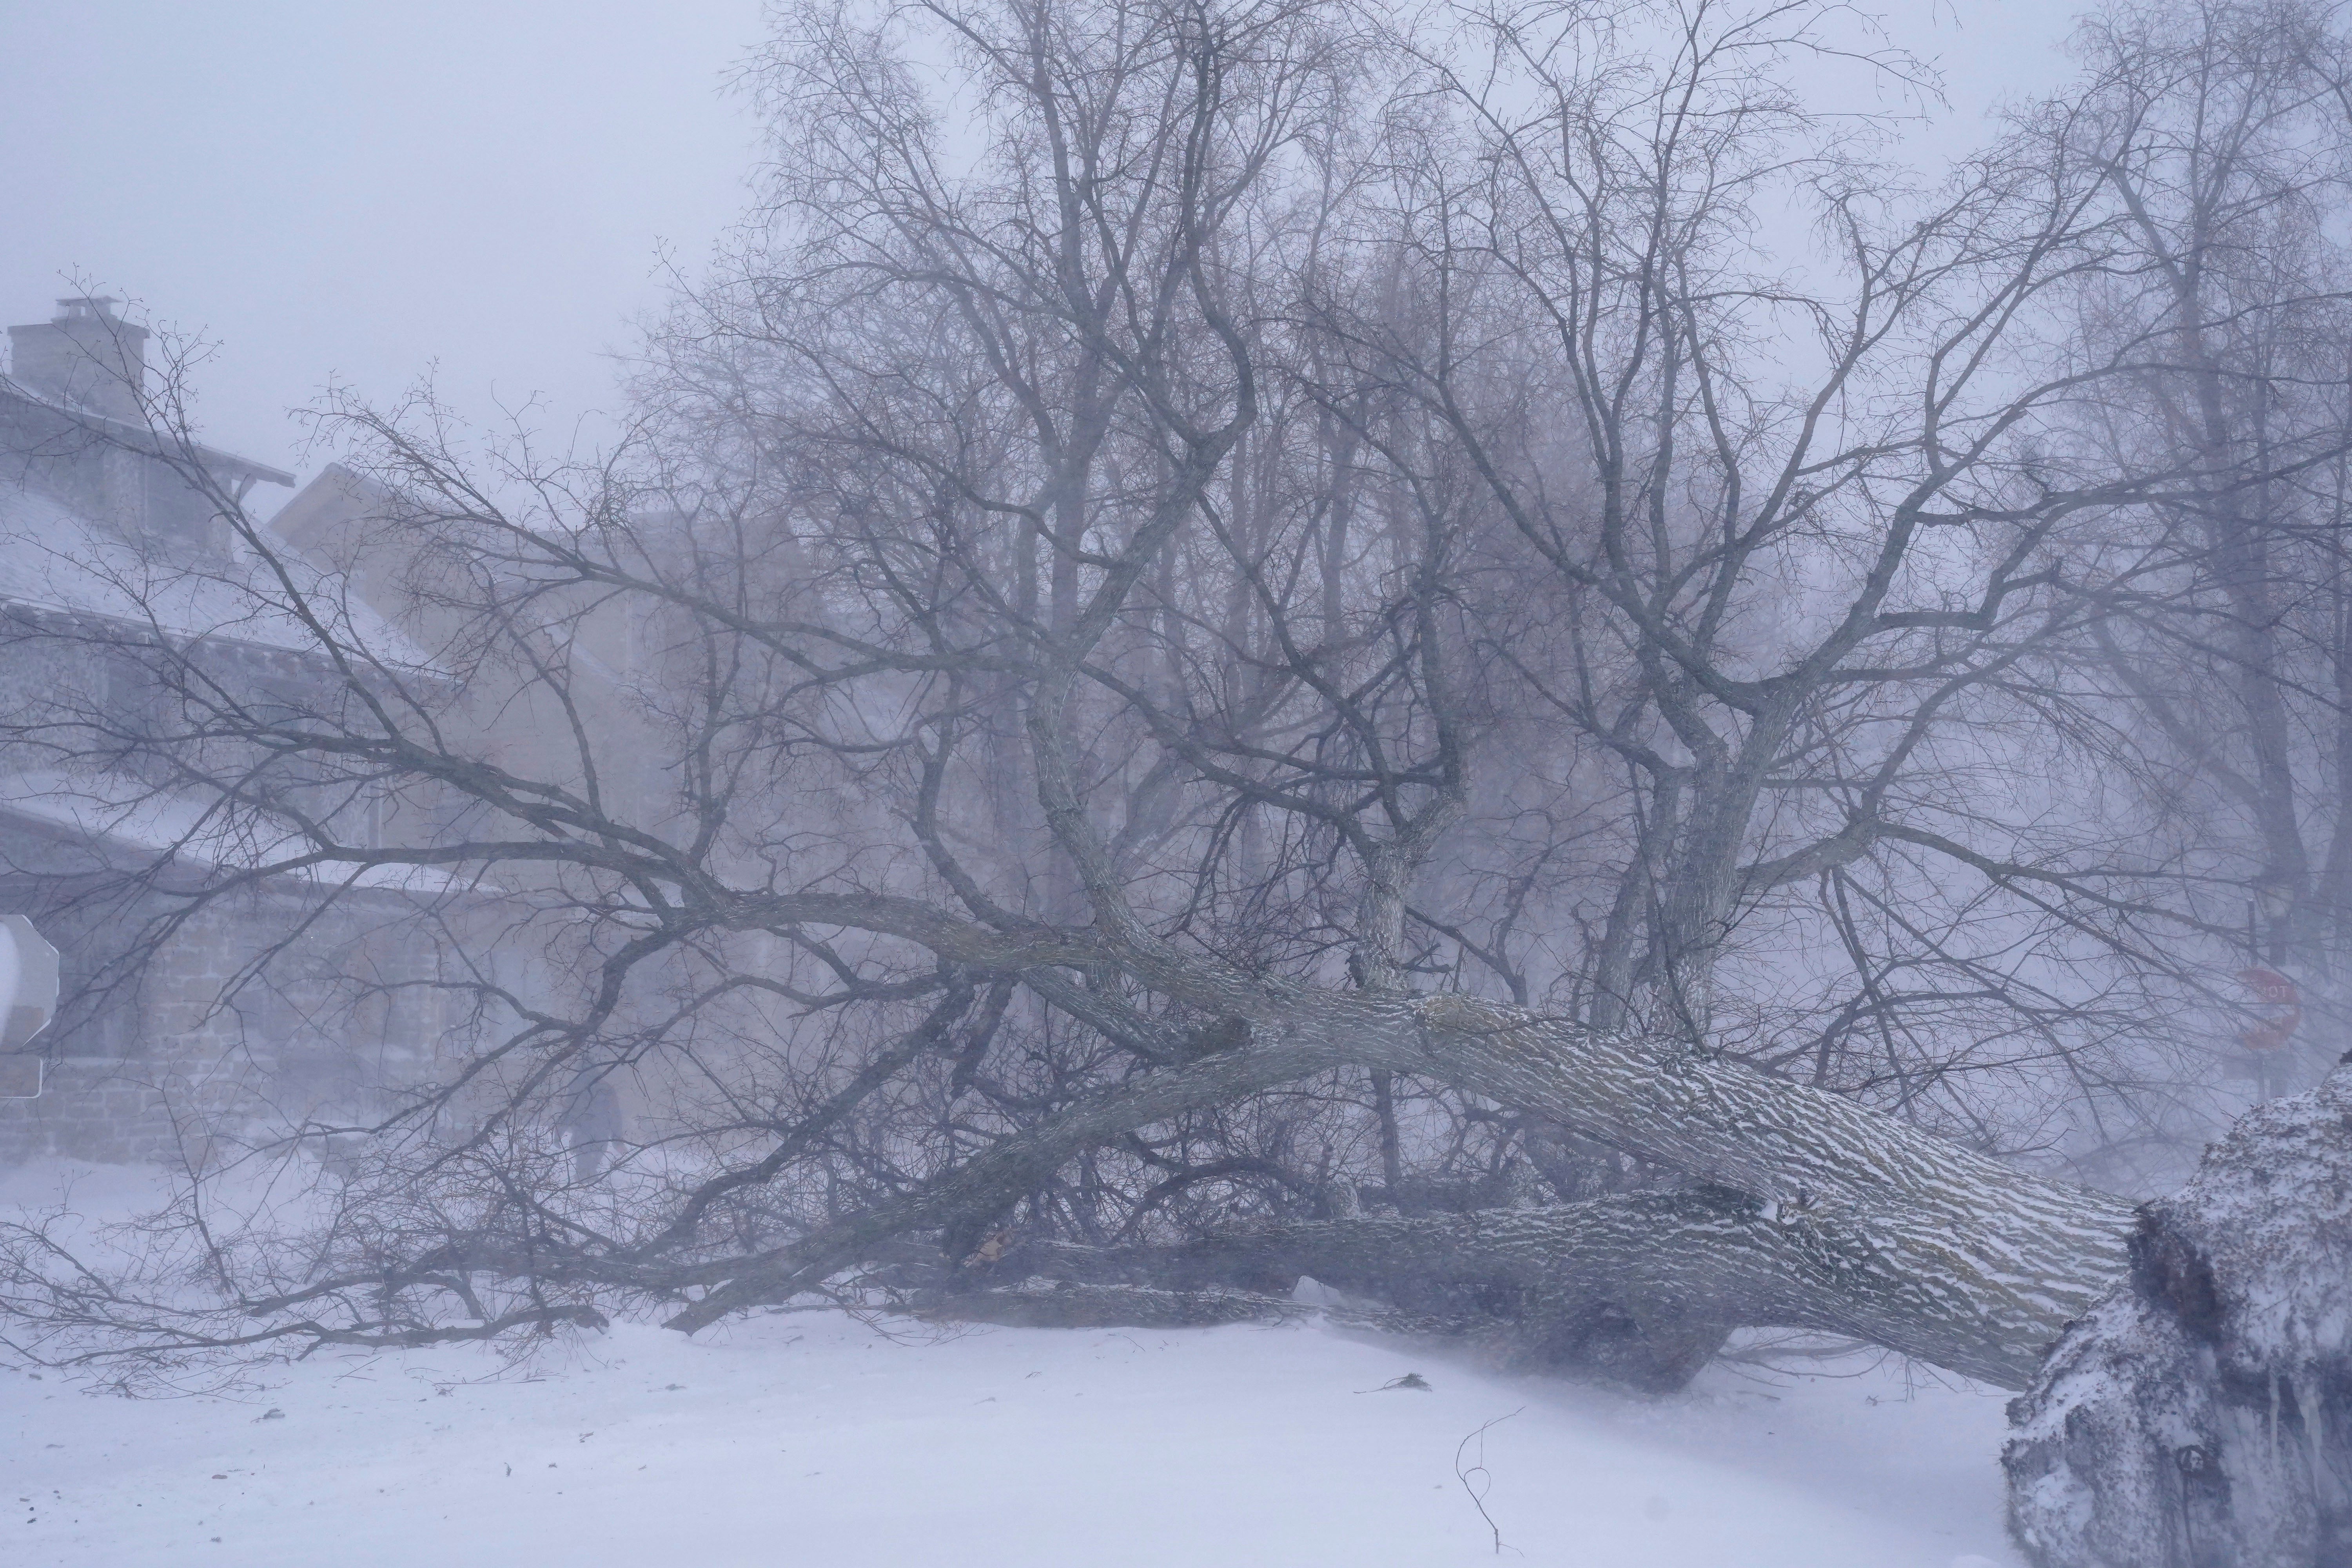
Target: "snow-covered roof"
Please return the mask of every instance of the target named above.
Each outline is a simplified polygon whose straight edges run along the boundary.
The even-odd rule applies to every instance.
[[[294,652],[320,652],[318,637],[293,611],[294,597],[263,562],[251,559],[189,557],[146,545],[46,494],[21,487],[0,485],[0,601],[95,616],[179,638],[225,641]],[[388,665],[420,670],[429,666],[428,656],[372,608],[340,592],[337,579],[289,551],[279,562],[313,613],[326,618],[335,636]]]
[[[257,869],[306,853],[309,847],[289,824],[249,808],[232,810],[218,793],[149,786],[112,772],[31,769],[0,775],[0,815],[65,830],[77,837],[110,844],[145,858],[167,855],[179,862],[235,871]],[[372,867],[356,872],[345,865],[318,865],[281,873],[290,878],[327,886],[344,885],[425,893],[445,892],[459,885],[437,868],[400,866]]]
[[[94,430],[108,443],[140,452],[159,455],[179,450],[180,443],[170,442],[142,423],[123,419],[68,398],[37,392],[19,382],[0,374],[0,397],[44,409]],[[185,452],[209,468],[291,488],[298,481],[293,474],[236,454],[192,442],[185,444]]]

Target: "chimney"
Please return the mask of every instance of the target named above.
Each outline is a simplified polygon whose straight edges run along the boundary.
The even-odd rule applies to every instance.
[[[36,395],[74,405],[121,419],[140,419],[139,394],[143,385],[145,329],[129,322],[115,312],[116,298],[95,296],[60,299],[57,315],[47,323],[9,327],[12,380]]]

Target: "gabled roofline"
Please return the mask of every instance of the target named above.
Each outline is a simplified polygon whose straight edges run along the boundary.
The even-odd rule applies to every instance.
[[[0,592],[0,621],[16,620],[31,626],[36,633],[69,634],[79,627],[120,629],[140,636],[157,637],[176,653],[201,649],[235,658],[247,668],[261,675],[287,677],[334,670],[331,657],[314,647],[278,643],[216,629],[201,630],[168,626],[19,594]],[[370,651],[368,663],[391,674],[453,689],[464,684],[456,675],[428,661],[400,659]]]
[[[116,417],[79,405],[36,394],[7,376],[0,375],[0,397],[37,407],[100,430],[109,438],[127,447],[163,456],[173,448],[146,425]],[[199,462],[263,481],[294,489],[298,482],[295,474],[192,440],[186,446]]]

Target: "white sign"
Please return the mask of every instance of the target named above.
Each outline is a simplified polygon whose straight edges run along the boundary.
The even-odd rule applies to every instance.
[[[58,997],[59,981],[57,950],[38,934],[28,918],[20,914],[0,916],[0,1098],[35,1098],[42,1089],[42,1058],[26,1048],[53,1019]]]

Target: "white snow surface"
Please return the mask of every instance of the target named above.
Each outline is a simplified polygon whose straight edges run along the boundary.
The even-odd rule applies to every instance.
[[[1455,1472],[1463,1439],[1486,1422],[1484,1493],[1507,1559],[1590,1568],[1989,1568],[2015,1563],[2000,1528],[2001,1396],[1856,1360],[1832,1376],[1768,1376],[1717,1366],[1682,1396],[1643,1402],[1557,1380],[1496,1374],[1449,1352],[1312,1325],[1172,1331],[894,1330],[895,1338],[828,1312],[766,1315],[688,1339],[649,1324],[621,1324],[512,1364],[480,1346],[326,1358],[269,1371],[268,1386],[239,1395],[134,1400],[85,1394],[58,1373],[0,1373],[0,1450],[7,1459],[0,1560],[16,1565],[458,1568],[782,1565],[1186,1568],[1431,1568],[1496,1561],[1495,1540]],[[1370,1392],[1410,1372],[1432,1389]]]

